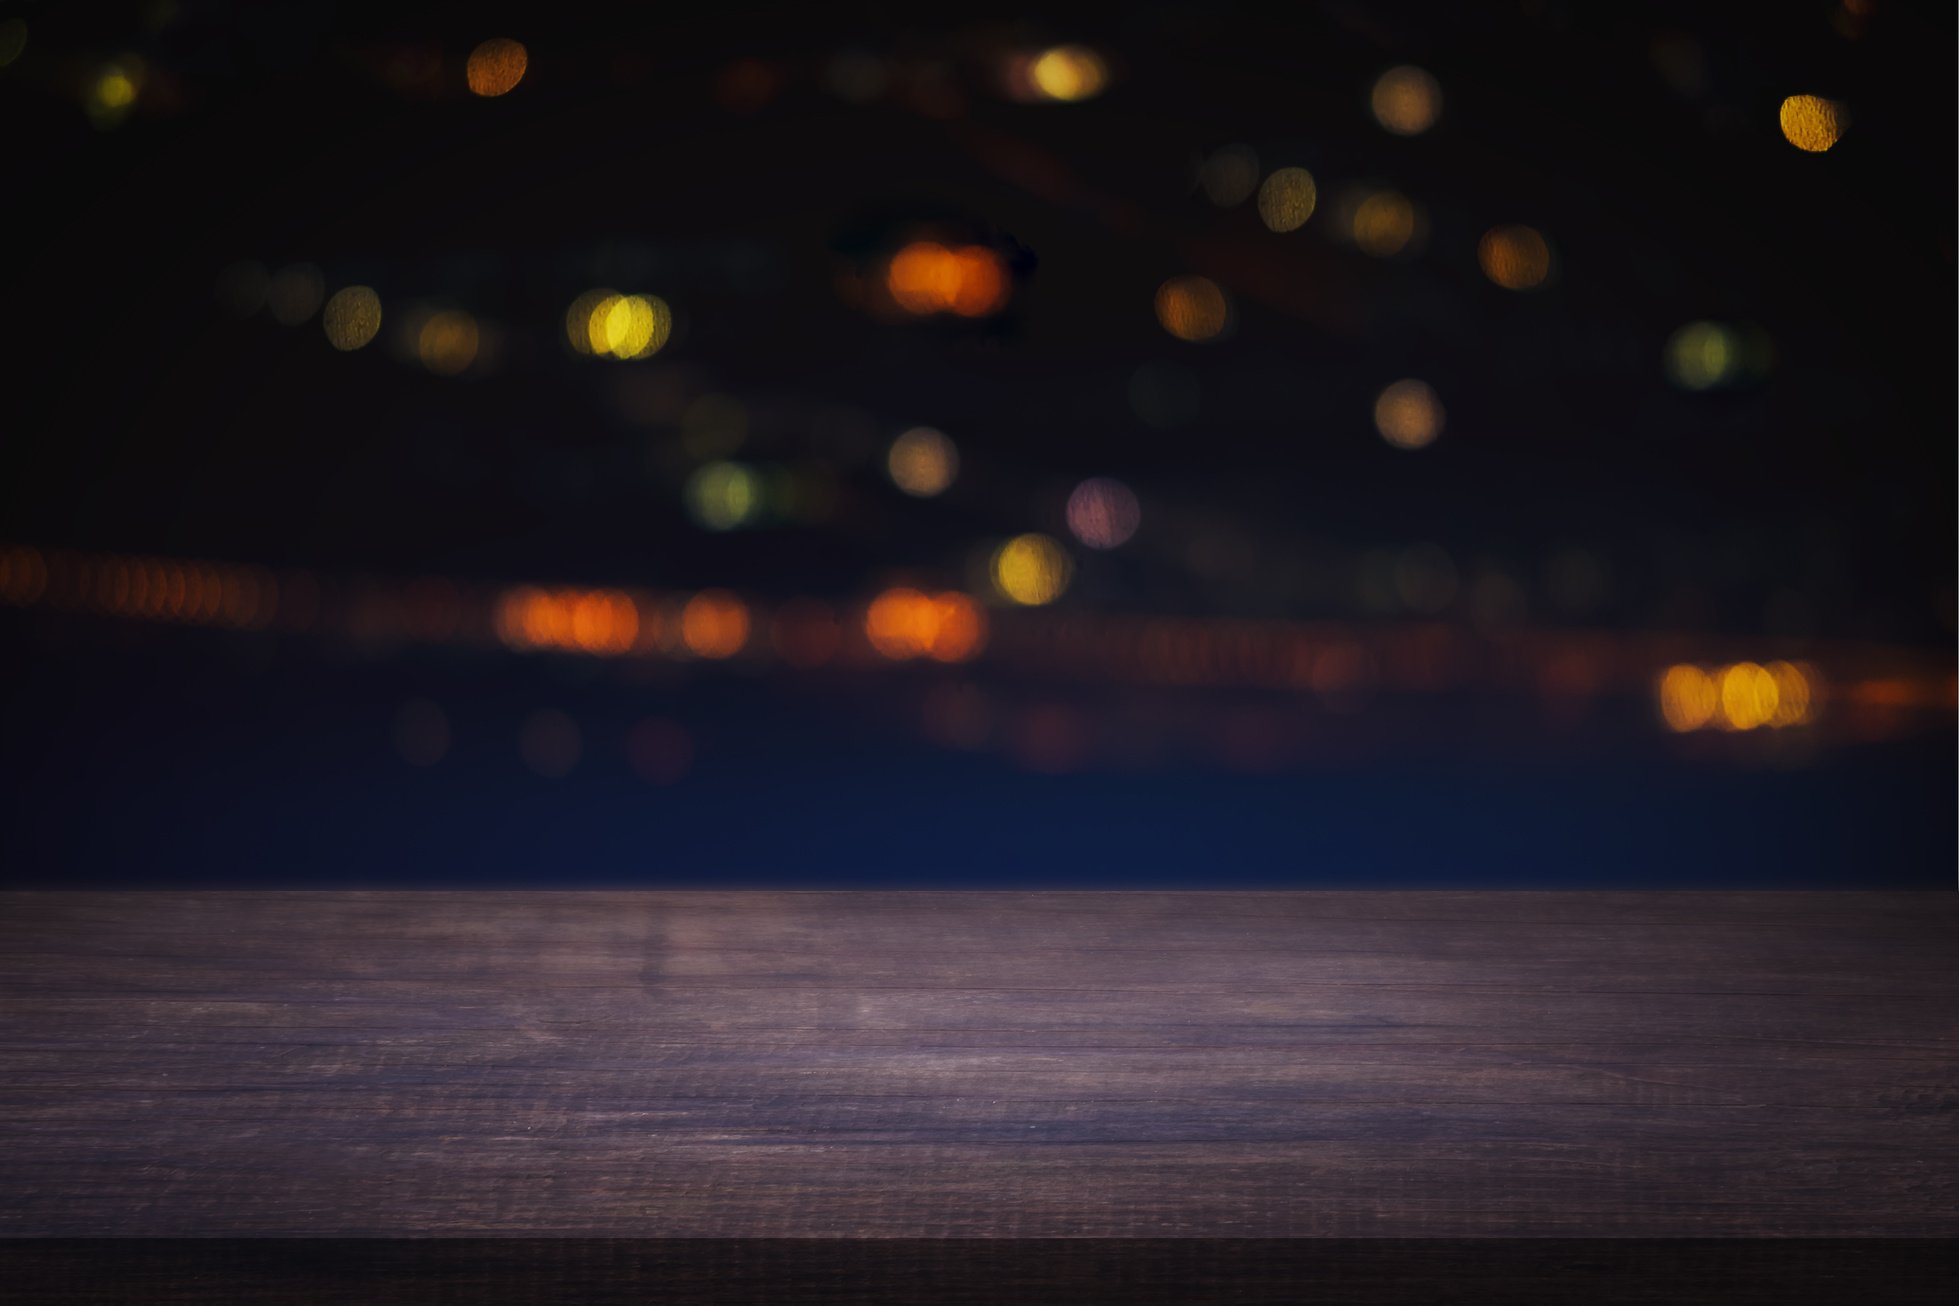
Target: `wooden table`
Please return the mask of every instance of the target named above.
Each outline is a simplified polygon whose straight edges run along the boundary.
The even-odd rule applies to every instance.
[[[1055,1238],[1184,1251],[1242,1240],[1362,1256],[1374,1239],[1443,1249],[1482,1239],[1802,1246],[1812,1279],[1844,1249],[1923,1254],[1959,1226],[1959,894],[1399,892],[1395,893],[132,892],[0,894],[0,1230],[45,1273],[81,1264],[67,1238],[570,1239],[559,1246],[806,1246],[794,1240],[922,1240],[949,1258]]]

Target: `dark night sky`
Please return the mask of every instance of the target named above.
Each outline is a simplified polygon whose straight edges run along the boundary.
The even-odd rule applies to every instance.
[[[1066,537],[1060,504],[1085,475],[1120,476],[1142,500],[1145,528],[1122,550],[1080,556],[1055,619],[1128,614],[1340,623],[1357,638],[1411,616],[1369,596],[1369,569],[1444,553],[1459,596],[1419,614],[1469,630],[1480,576],[1514,581],[1528,630],[1595,636],[1609,650],[1677,637],[1687,659],[1862,656],[1949,672],[1954,634],[1954,9],[1933,3],[1156,5],[1082,21],[904,11],[894,22],[799,10],[561,14],[540,6],[425,8],[183,3],[19,7],[28,41],[0,76],[10,231],[0,263],[0,329],[7,343],[0,546],[263,564],[345,587],[441,575],[470,592],[525,580],[859,602],[889,583],[971,589],[987,543],[1029,529]],[[1602,697],[1581,720],[1553,721],[1476,689],[1334,715],[1221,686],[1145,690],[986,655],[964,668],[641,665],[447,646],[378,647],[327,632],[193,630],[34,606],[0,609],[8,812],[0,862],[17,882],[433,883],[1950,884],[1955,856],[1951,711],[1868,731],[1831,716],[1765,751],[1743,738],[1669,737],[1646,698]],[[748,414],[740,460],[830,487],[826,512],[717,534],[688,519],[681,485],[701,459],[678,415],[701,394],[733,395]],[[1013,267],[1012,299],[995,317],[893,320],[852,304],[850,286],[921,232],[992,247]],[[239,263],[318,265],[326,287],[375,286],[388,315],[374,345],[338,353],[318,327],[230,313],[213,287]],[[1031,769],[1014,748],[948,749],[918,726],[950,684],[983,698],[1009,740],[1028,711],[1093,723],[1089,761]],[[657,293],[674,306],[673,340],[641,363],[578,357],[564,343],[565,306],[593,285]],[[1318,179],[1320,207],[1299,232],[1266,231],[1252,202],[1219,207],[1198,183],[1200,161],[1234,144]],[[1016,103],[1000,90],[1005,61],[1068,40],[1103,54],[1109,88],[1081,104]],[[1704,319],[1768,346],[1762,373],[1700,393],[1668,381],[1669,337]],[[1427,229],[1419,251],[1372,259],[1341,237],[1340,195],[1370,185],[1410,196]],[[954,437],[961,471],[944,497],[907,499],[881,475],[882,445],[921,422]],[[421,307],[474,314],[487,345],[464,376],[434,376],[391,343]],[[1552,283],[1526,295],[1498,288],[1478,269],[1478,237],[1507,222],[1540,228],[1556,253]],[[1210,276],[1233,303],[1229,338],[1191,344],[1166,334],[1150,305],[1166,277]],[[1448,412],[1432,448],[1395,450],[1373,431],[1374,396],[1402,376],[1427,380]],[[1434,128],[1403,139],[1369,115],[1373,79],[1399,63],[1427,68],[1444,96]],[[1777,105],[1798,92],[1842,101],[1850,127],[1827,154],[1795,150],[1777,128]],[[620,740],[648,716],[683,728],[692,764],[659,786],[633,773]],[[546,707],[578,723],[581,759],[558,780],[525,769],[521,723]],[[463,87],[468,50],[495,35],[524,41],[530,65],[511,94],[484,100]],[[411,767],[397,749],[404,702],[437,704],[449,742],[435,766]],[[141,60],[140,96],[113,125],[84,110],[104,66]],[[1253,766],[1198,741],[1275,720],[1284,757]],[[853,53],[885,82],[861,104],[834,89],[839,56]],[[1137,410],[1137,369],[1184,398],[1174,421]]]

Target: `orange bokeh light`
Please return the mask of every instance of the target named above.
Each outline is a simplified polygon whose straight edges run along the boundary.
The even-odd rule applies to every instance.
[[[641,617],[638,604],[624,592],[609,590],[547,590],[526,586],[504,592],[497,605],[496,626],[499,637],[507,646],[517,650],[548,649],[615,656],[631,651],[640,633]]]
[[[985,636],[984,615],[970,596],[952,590],[931,596],[909,587],[894,587],[876,596],[865,613],[865,634],[875,649],[886,658],[901,661],[925,656],[943,662],[967,661],[979,651]]]
[[[1001,256],[989,248],[973,245],[950,247],[931,241],[917,241],[906,246],[891,258],[886,277],[887,290],[901,308],[918,316],[946,312],[967,317],[980,317],[996,312],[1006,303],[1010,289],[1008,274]]]
[[[750,616],[746,605],[736,596],[726,591],[710,590],[695,595],[683,608],[680,619],[682,640],[687,648],[699,657],[718,660],[733,657],[746,645],[750,631]]]

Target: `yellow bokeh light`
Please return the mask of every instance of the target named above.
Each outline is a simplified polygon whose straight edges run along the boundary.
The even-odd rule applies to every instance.
[[[1541,233],[1528,226],[1513,225],[1493,228],[1482,237],[1478,250],[1479,263],[1486,276],[1497,285],[1507,289],[1521,291],[1533,289],[1544,284],[1551,272],[1551,253],[1549,245]]]
[[[592,289],[578,296],[568,308],[565,319],[567,340],[575,352],[585,355],[593,354],[592,325],[594,315],[599,305],[617,298],[617,292],[609,289]]]
[[[1416,136],[1432,127],[1441,112],[1441,91],[1435,79],[1422,68],[1404,64],[1384,72],[1373,86],[1371,97],[1372,112],[1382,127],[1396,135]]]
[[[592,308],[588,322],[589,351],[622,360],[631,360],[647,357],[658,351],[669,340],[672,324],[671,311],[664,301],[655,297],[639,295],[612,295],[602,299]]]
[[[1718,323],[1702,321],[1683,326],[1670,337],[1666,350],[1666,366],[1670,378],[1681,387],[1696,391],[1710,389],[1735,377],[1742,368],[1742,343],[1735,330]]]
[[[1108,74],[1106,63],[1095,51],[1080,45],[1064,45],[1047,50],[1034,59],[1028,71],[1033,87],[1046,99],[1064,102],[1085,100],[1097,95],[1107,86]]]
[[[141,90],[145,74],[142,61],[131,56],[100,67],[86,84],[83,100],[85,110],[98,127],[114,127],[133,109]]]
[[[1841,103],[1813,95],[1793,95],[1783,100],[1779,112],[1779,123],[1785,138],[1798,149],[1812,153],[1826,152],[1838,142],[1848,126],[1848,115]]]
[[[1680,664],[1668,668],[1661,678],[1658,689],[1659,703],[1663,718],[1670,729],[1684,733],[1702,728],[1711,721],[1719,705],[1719,692],[1715,680],[1699,667],[1689,664]]]
[[[1375,424],[1382,438],[1399,449],[1418,449],[1433,443],[1443,429],[1445,417],[1443,408],[1431,387],[1418,379],[1399,380],[1385,388],[1377,398],[1374,409]]]
[[[1769,723],[1777,712],[1780,696],[1775,677],[1765,668],[1752,662],[1740,662],[1722,669],[1719,674],[1719,723],[1724,729],[1749,730]]]
[[[1156,314],[1161,325],[1174,336],[1185,341],[1205,341],[1219,336],[1229,323],[1229,304],[1221,288],[1207,277],[1183,276],[1166,281],[1158,290],[1155,300]]]
[[[680,622],[682,639],[686,647],[698,657],[717,660],[731,658],[747,644],[750,628],[750,618],[747,607],[738,597],[725,591],[709,590],[693,596],[683,608]]]
[[[955,444],[942,433],[930,427],[917,427],[906,431],[894,440],[887,455],[887,470],[894,484],[905,493],[917,497],[933,497],[945,491],[952,483],[958,472],[958,456]]]
[[[712,530],[729,530],[741,525],[754,517],[760,506],[760,488],[757,477],[751,469],[738,463],[720,461],[701,467],[690,478],[685,488],[685,497],[689,514],[701,525]]]
[[[341,288],[326,302],[322,322],[327,339],[333,348],[344,351],[357,350],[371,342],[379,332],[382,320],[382,306],[379,296],[370,286],[359,285]]]
[[[1362,251],[1375,257],[1390,258],[1409,250],[1419,233],[1420,219],[1414,204],[1399,192],[1385,190],[1367,194],[1352,210],[1351,237]]]
[[[1304,225],[1313,214],[1317,201],[1317,186],[1311,172],[1301,167],[1287,167],[1275,170],[1259,188],[1257,206],[1261,219],[1270,231],[1281,233],[1293,231]]]
[[[493,97],[506,94],[517,86],[527,70],[528,58],[526,47],[519,42],[503,37],[481,42],[469,55],[466,64],[466,79],[469,89],[478,96]]]
[[[999,594],[1015,603],[1036,607],[1052,602],[1064,592],[1071,578],[1072,562],[1065,550],[1054,539],[1042,534],[1031,533],[1017,536],[1000,546],[992,557],[992,579]]]
[[[437,375],[454,376],[463,372],[475,361],[480,344],[480,332],[474,317],[462,310],[446,310],[431,314],[422,325],[416,340],[417,353],[424,366]]]
[[[1785,661],[1772,661],[1765,666],[1776,686],[1777,702],[1769,721],[1769,725],[1779,727],[1806,723],[1812,719],[1814,698],[1812,673],[1802,666]]]

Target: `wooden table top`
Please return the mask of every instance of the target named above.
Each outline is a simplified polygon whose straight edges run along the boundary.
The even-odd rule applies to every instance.
[[[159,892],[0,894],[0,1234],[31,1237],[519,1235],[657,1238],[1941,1237],[1959,1232],[1959,895],[1827,893],[1484,893]]]

